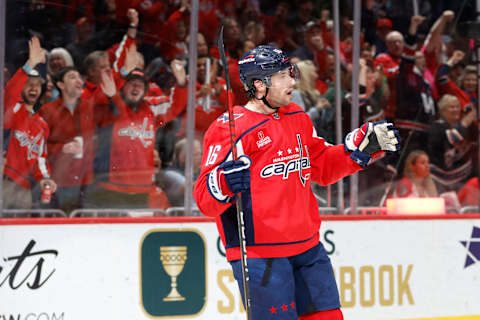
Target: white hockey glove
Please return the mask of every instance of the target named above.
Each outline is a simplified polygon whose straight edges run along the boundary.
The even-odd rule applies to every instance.
[[[208,190],[217,201],[222,202],[230,202],[235,194],[244,192],[250,190],[250,170],[251,160],[247,155],[242,155],[235,161],[227,161],[222,163],[209,173],[207,183]]]
[[[354,130],[347,135],[344,142],[345,150],[351,152],[350,157],[363,168],[367,166],[373,154],[379,151],[388,151],[392,152],[400,150],[400,138],[397,130],[394,129],[393,124],[387,122],[384,120],[375,123],[367,122],[359,128]]]

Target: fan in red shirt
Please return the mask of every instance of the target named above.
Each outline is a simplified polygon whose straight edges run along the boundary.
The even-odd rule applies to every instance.
[[[152,110],[151,106],[144,98],[148,85],[143,70],[135,69],[130,72],[122,89],[118,92],[112,76],[107,72],[102,72],[102,90],[108,98],[115,117],[113,121],[106,126],[102,127],[98,134],[99,145],[95,160],[96,188],[91,196],[92,205],[99,207],[148,208],[149,195],[154,189],[154,154],[156,129],[175,118],[186,106],[187,89],[185,85],[185,72],[184,67],[180,64],[172,68],[179,84],[172,91],[172,101],[166,113],[157,113]]]
[[[226,81],[222,77],[217,77],[215,73],[211,71],[210,78],[210,83],[207,83],[206,66],[207,60],[212,59],[207,56],[197,58],[197,74],[196,93],[195,122],[195,133],[198,138],[202,138],[204,134],[212,122],[213,122],[226,111],[225,108],[227,97]],[[187,119],[185,113],[182,117],[182,122],[179,136],[184,136],[186,131],[186,125]],[[232,92],[229,92],[230,97],[233,101],[234,97]]]
[[[83,207],[83,202],[87,189],[93,181],[94,133],[95,128],[94,117],[94,97],[82,98],[83,86],[83,80],[78,70],[74,67],[65,67],[56,74],[53,80],[60,93],[59,98],[42,106],[39,112],[48,124],[50,131],[50,135],[47,141],[50,162],[52,167],[52,175],[59,185],[55,198],[57,207],[67,212]]]
[[[4,208],[19,208],[28,209],[32,207],[32,196],[31,191],[34,181],[39,182],[42,189],[48,186],[54,193],[56,189],[56,184],[50,177],[50,170],[47,158],[46,141],[49,135],[48,126],[44,120],[33,108],[41,93],[41,85],[45,82],[34,68],[37,64],[46,62],[45,51],[40,45],[38,37],[33,37],[29,42],[29,58],[23,67],[17,71],[13,77],[6,83],[5,92],[4,129],[9,130],[10,134],[4,170],[3,187],[3,202]]]

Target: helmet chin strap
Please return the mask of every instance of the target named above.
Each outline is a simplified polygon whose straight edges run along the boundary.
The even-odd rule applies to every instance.
[[[268,91],[269,89],[267,86],[266,91],[265,95],[261,98],[257,98],[255,95],[255,99],[260,100],[269,108],[275,111],[278,111],[279,107],[275,107],[271,106],[269,102],[267,101],[266,96],[268,95]]]

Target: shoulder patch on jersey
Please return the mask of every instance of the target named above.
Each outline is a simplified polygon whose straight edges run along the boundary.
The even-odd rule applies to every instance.
[[[226,112],[220,116],[217,120],[217,122],[219,122],[221,121],[223,125],[229,121],[229,116],[227,112]],[[236,120],[244,115],[243,113],[234,113],[234,120]]]

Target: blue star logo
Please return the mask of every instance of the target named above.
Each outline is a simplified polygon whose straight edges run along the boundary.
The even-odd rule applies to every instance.
[[[476,263],[476,262],[480,262],[480,228],[476,227],[473,227],[472,231],[471,240],[461,241],[459,242],[468,250],[464,268],[466,268]]]

